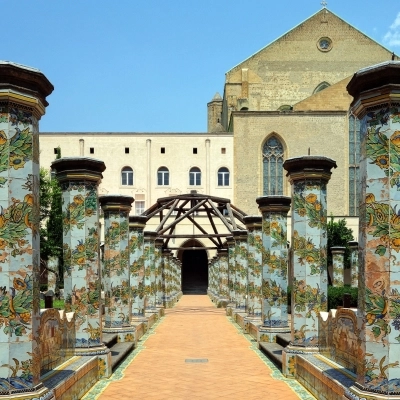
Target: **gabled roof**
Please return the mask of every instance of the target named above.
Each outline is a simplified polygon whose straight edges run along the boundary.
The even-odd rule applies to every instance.
[[[375,43],[385,50],[391,53],[392,51],[387,48],[363,32],[355,27],[339,16],[326,8],[323,8],[304,20],[288,31],[287,31],[277,38],[239,63],[226,72],[226,74],[235,69],[239,66],[245,62],[249,60],[269,47],[281,39],[288,34],[294,31],[302,25],[316,16],[325,12],[327,12],[331,14],[363,35],[373,42]]]

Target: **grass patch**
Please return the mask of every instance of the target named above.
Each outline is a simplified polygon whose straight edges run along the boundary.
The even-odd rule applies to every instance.
[[[54,299],[53,302],[53,308],[62,309],[64,309],[64,300],[62,299]],[[40,302],[40,308],[45,308],[45,303],[43,299],[41,299]]]

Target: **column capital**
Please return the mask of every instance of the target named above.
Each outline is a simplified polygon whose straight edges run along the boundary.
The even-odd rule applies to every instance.
[[[116,194],[111,194],[109,195],[105,195],[99,196],[99,202],[101,206],[103,211],[125,211],[130,212],[132,204],[134,202],[134,198],[132,196],[128,196]]]
[[[400,61],[387,61],[361,69],[354,74],[347,86],[347,91],[354,99],[351,105],[352,112],[360,119],[364,116],[368,108],[389,102],[400,102]]]
[[[105,163],[101,160],[85,157],[63,157],[63,158],[53,161],[51,165],[51,168],[56,171],[56,177],[60,183],[67,181],[76,181],[83,180],[92,181],[98,184],[103,177],[102,173],[106,168]]]
[[[0,101],[8,101],[31,107],[35,115],[38,118],[45,114],[45,109],[49,104],[45,98],[53,92],[54,87],[42,72],[38,69],[11,62],[7,61],[0,61]]]
[[[324,156],[302,156],[285,160],[283,166],[287,173],[290,183],[306,179],[311,180],[322,180],[327,183],[330,179],[331,175],[331,168],[337,168],[336,161]]]
[[[234,230],[232,231],[233,239],[236,240],[247,240],[248,233],[247,230]]]
[[[147,221],[147,217],[145,216],[139,215],[135,215],[133,216],[129,216],[129,225],[130,229],[139,228],[144,229],[144,226],[145,228]]]
[[[348,244],[349,248],[353,250],[354,249],[358,249],[358,242],[356,241],[349,241]]]
[[[226,242],[228,246],[229,248],[229,246],[233,246],[234,244],[234,240],[233,236],[230,236],[226,237]]]
[[[222,248],[224,249],[218,249],[217,252],[217,256],[219,257],[223,256],[227,256],[228,254],[228,249]]]
[[[250,216],[246,216],[243,218],[246,226],[247,230],[261,229],[262,225],[262,216],[254,215]]]
[[[291,197],[274,195],[272,196],[264,196],[256,198],[256,201],[259,206],[259,210],[262,212],[285,212],[285,213],[289,212],[291,204]]]
[[[158,235],[159,234],[155,231],[144,231],[144,239],[152,240],[155,241]]]
[[[155,246],[158,247],[162,247],[164,243],[164,240],[161,238],[156,238],[155,241]]]
[[[332,246],[330,249],[331,253],[334,254],[344,254],[344,253],[346,249],[345,247],[339,246]]]

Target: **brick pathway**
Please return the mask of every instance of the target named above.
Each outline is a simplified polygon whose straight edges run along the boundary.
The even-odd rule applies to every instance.
[[[271,370],[259,356],[254,344],[247,340],[225,315],[225,310],[216,308],[206,295],[185,295],[174,308],[166,310],[166,316],[150,335],[144,344],[144,348],[124,370],[122,379],[110,378],[109,383],[100,382],[101,387],[95,388],[85,399],[117,400],[130,399],[159,400],[170,399],[264,399],[281,400],[300,399],[314,399],[296,381],[284,379],[277,370],[272,374],[279,379],[271,377]],[[207,359],[209,362],[186,362],[195,359]]]

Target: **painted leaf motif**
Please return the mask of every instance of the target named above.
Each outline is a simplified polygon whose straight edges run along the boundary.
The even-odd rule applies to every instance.
[[[382,245],[379,245],[376,250],[375,253],[376,254],[381,255],[379,256],[384,256],[386,252],[386,247]]]

